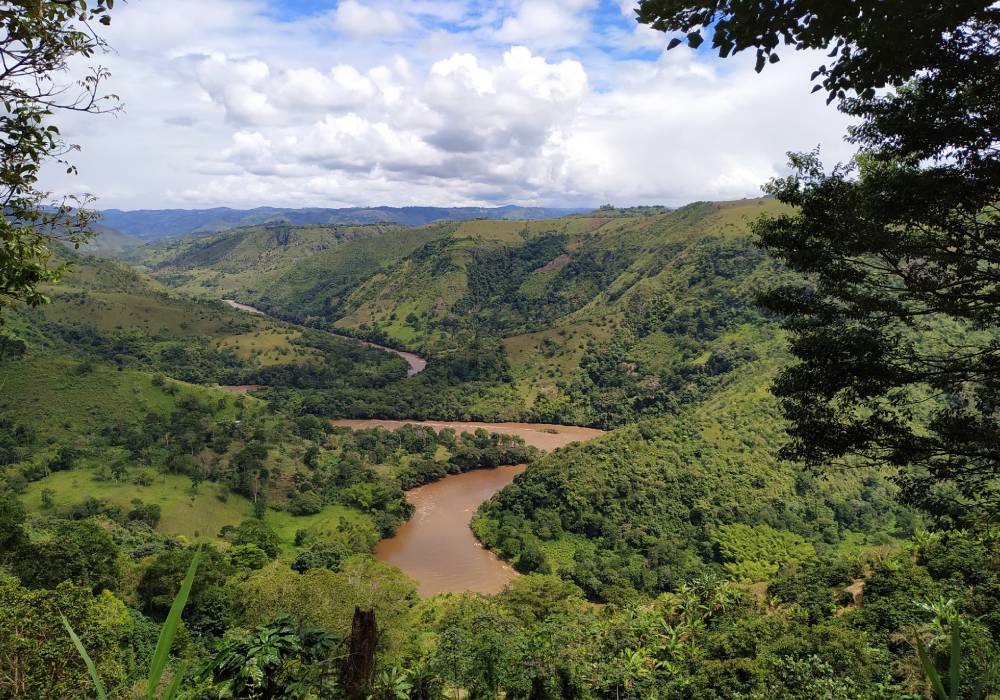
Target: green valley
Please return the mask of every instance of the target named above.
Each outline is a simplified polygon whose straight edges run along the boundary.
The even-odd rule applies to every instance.
[[[197,4],[42,0],[0,4],[0,662],[0,700],[1000,700],[1000,7],[990,0],[921,3],[699,0],[384,3],[371,0],[218,0]],[[815,96],[801,95],[806,65]]]

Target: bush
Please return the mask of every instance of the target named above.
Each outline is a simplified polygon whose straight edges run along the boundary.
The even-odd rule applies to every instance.
[[[309,515],[319,513],[323,508],[324,504],[322,498],[313,491],[306,491],[293,497],[289,505],[290,512],[296,515]]]
[[[245,520],[236,528],[229,532],[229,539],[235,545],[253,544],[263,551],[269,558],[273,559],[277,557],[280,551],[280,540],[275,532],[261,520],[255,518]]]
[[[256,570],[261,568],[269,562],[270,558],[261,548],[254,544],[245,544],[234,546],[229,552],[230,562],[235,568]]]

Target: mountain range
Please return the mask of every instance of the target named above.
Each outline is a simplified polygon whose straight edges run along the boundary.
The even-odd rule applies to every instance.
[[[291,208],[259,207],[251,209],[235,209],[224,207],[205,209],[155,209],[133,210],[108,209],[101,212],[103,226],[147,242],[175,236],[191,234],[206,234],[239,227],[279,223],[299,226],[304,225],[360,224],[371,223],[394,223],[406,226],[417,226],[439,221],[455,221],[477,219],[503,220],[555,218],[588,211],[584,208],[553,208],[508,205],[497,207],[391,207],[387,206],[342,208]]]

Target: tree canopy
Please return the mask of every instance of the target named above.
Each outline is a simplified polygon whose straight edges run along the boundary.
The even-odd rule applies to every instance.
[[[690,3],[650,0],[642,4],[639,17],[661,30],[686,32],[688,44],[697,47],[708,29],[722,57],[751,47],[758,51],[758,69],[775,60],[781,43],[799,49],[830,49],[831,62],[813,73],[842,110],[858,119],[848,138],[860,148],[853,162],[825,169],[817,153],[791,156],[792,176],[771,182],[766,191],[795,208],[793,213],[761,219],[754,229],[761,245],[802,277],[787,280],[762,296],[763,305],[783,315],[798,362],[780,376],[775,387],[792,425],[785,455],[818,466],[854,457],[899,467],[904,498],[943,518],[968,524],[985,512],[993,519],[1000,508],[1000,416],[996,399],[1000,385],[1000,210],[1000,150],[996,131],[1000,118],[1000,9],[992,2],[931,2],[914,13],[896,2],[736,2]]]

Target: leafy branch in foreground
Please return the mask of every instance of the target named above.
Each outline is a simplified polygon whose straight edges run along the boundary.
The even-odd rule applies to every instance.
[[[48,121],[56,111],[96,113],[118,110],[116,95],[102,95],[102,88],[110,73],[98,65],[80,79],[59,78],[69,72],[71,62],[78,58],[88,59],[107,48],[103,39],[95,32],[92,22],[108,25],[114,0],[38,0],[34,2],[3,3],[0,7],[0,194],[0,308],[20,300],[35,306],[46,301],[38,285],[59,279],[62,267],[52,265],[52,246],[61,240],[76,246],[88,240],[94,213],[85,209],[91,198],[70,198],[53,206],[37,184],[42,165],[52,160],[65,166],[68,173],[75,173],[75,167],[63,158],[78,147],[63,141],[58,127]]]
[[[158,639],[156,647],[151,658],[147,684],[147,700],[155,700],[156,692],[168,661],[171,648],[181,621],[181,616],[193,586],[195,574],[204,550],[200,548],[194,554],[178,593],[171,607]],[[94,664],[82,643],[64,616],[62,621],[76,648],[83,660],[94,683],[99,700],[107,700],[108,696]],[[183,663],[174,673],[171,683],[160,696],[160,700],[172,700],[176,697],[185,674],[185,666]]]

